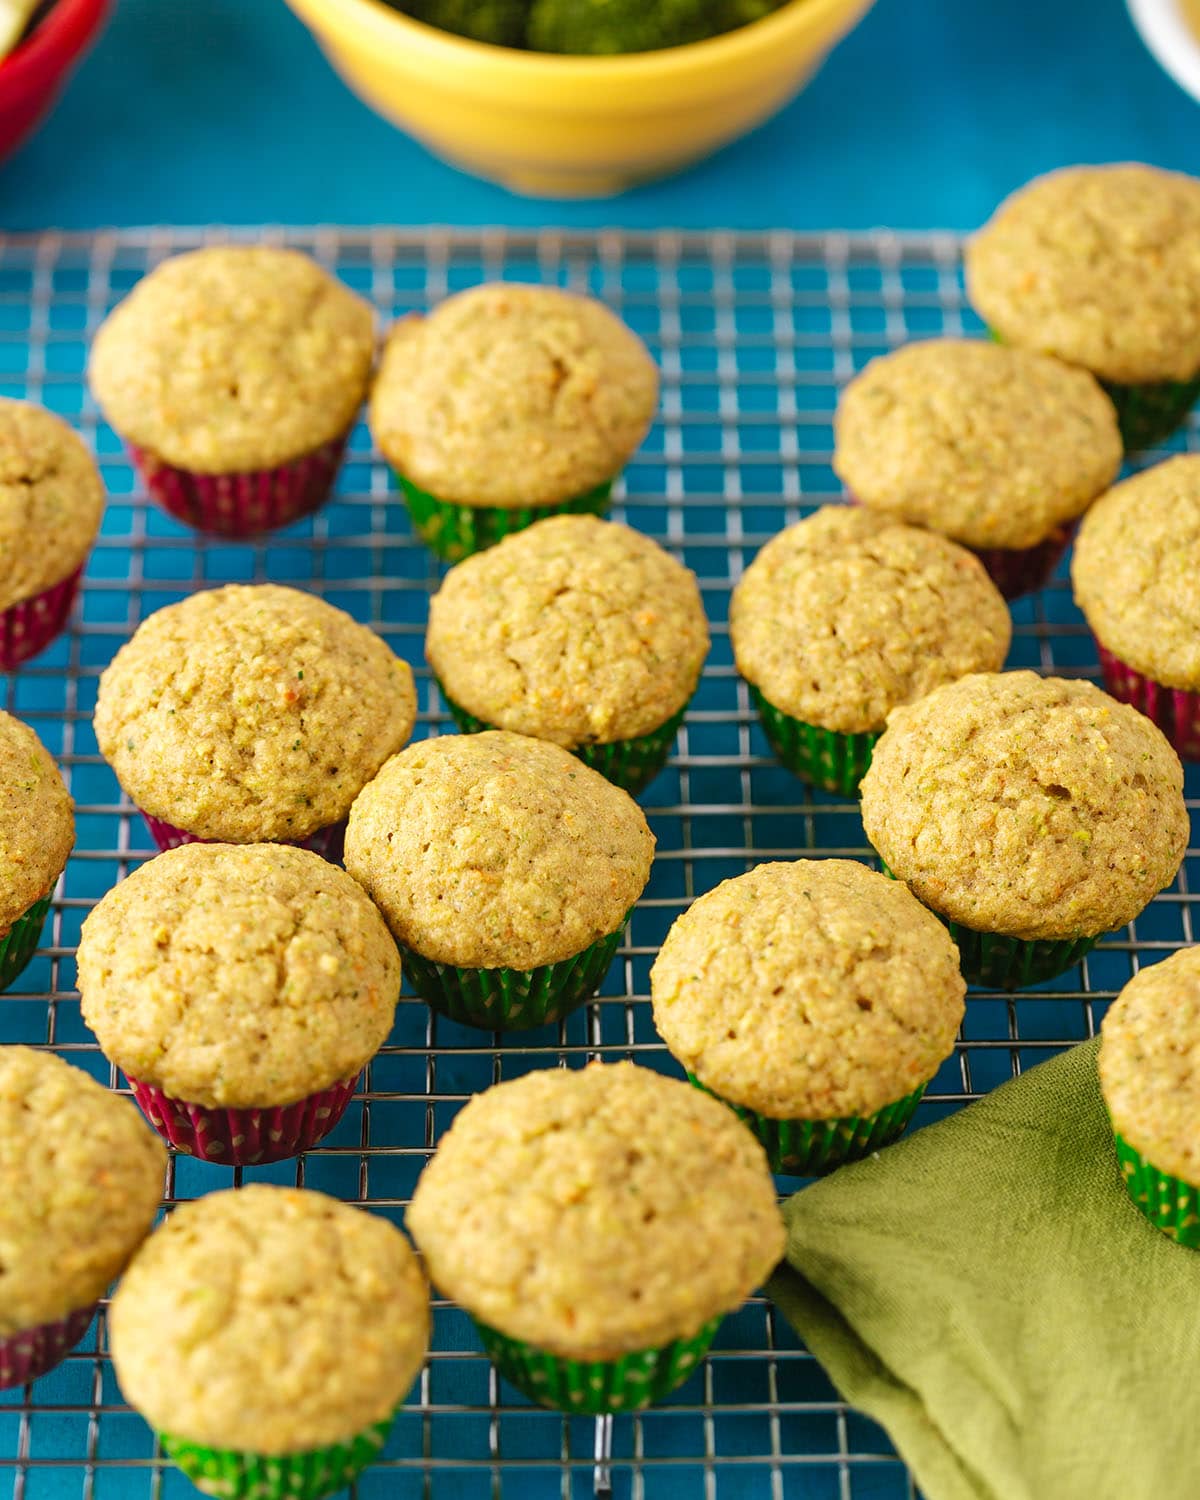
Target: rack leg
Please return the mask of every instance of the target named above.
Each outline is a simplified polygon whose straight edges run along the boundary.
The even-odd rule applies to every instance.
[[[594,1452],[594,1493],[597,1500],[610,1500],[613,1494],[611,1468],[612,1438],[612,1415],[603,1415],[595,1419]]]

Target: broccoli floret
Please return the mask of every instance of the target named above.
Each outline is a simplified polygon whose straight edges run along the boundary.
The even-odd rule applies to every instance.
[[[530,0],[388,0],[395,7],[417,20],[446,31],[478,41],[506,47],[524,46]]]
[[[606,55],[657,50],[703,40],[750,23],[778,8],[785,0],[533,0],[529,17],[528,41],[534,50],[585,55]]]

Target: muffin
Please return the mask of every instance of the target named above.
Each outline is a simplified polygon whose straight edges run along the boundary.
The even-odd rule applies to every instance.
[[[55,1056],[22,1046],[0,1046],[0,1244],[3,1248],[3,1276],[0,1280],[0,1389],[25,1384],[56,1366],[85,1335],[100,1299],[151,1228],[162,1194],[167,1153],[130,1104]]]
[[[350,430],[367,393],[375,350],[374,318],[370,306],[301,252],[256,245],[225,245],[197,250],[167,260],[146,276],[100,326],[92,346],[87,372],[92,392],[108,422],[124,440],[150,494],[168,513],[203,532],[238,537],[274,530],[318,509],[332,488]]]
[[[979,341],[942,339],[912,344],[871,362],[843,393],[836,415],[834,469],[858,501],[872,509],[943,534],[976,552],[1006,598],[1013,599],[1040,587],[1050,578],[1068,543],[1073,523],[1118,473],[1123,449],[1113,404],[1090,375],[1041,354]]]
[[[735,658],[775,753],[793,773],[834,793],[854,797],[890,710],[962,674],[1002,667],[1011,640],[1011,621],[1005,603],[975,556],[944,538],[859,507],[829,506],[779,534],[762,549],[732,592],[728,624]]]
[[[540,1070],[479,1093],[462,1109],[420,1177],[406,1220],[435,1285],[469,1312],[498,1371],[535,1403],[582,1414],[638,1409],[664,1397],[695,1370],[724,1314],[737,1308],[775,1266],[784,1249],[783,1227],[762,1148],[726,1107],[697,1090],[627,1062],[575,1071]]]
[[[345,864],[379,907],[400,946],[407,978],[429,1005],[457,1021],[492,1028],[523,1029],[556,1021],[594,994],[610,965],[632,910],[649,877],[656,842],[633,798],[557,745],[506,732],[491,731],[418,742],[391,760],[353,803],[346,836]]]
[[[415,722],[416,702],[411,669],[372,630],[314,596],[276,585],[230,586],[196,593],[147,617],[101,676],[94,721],[97,743],[127,795],[139,807],[160,849],[196,840],[234,843],[289,842],[335,857],[350,804],[387,758],[407,742]]]
[[[54,762],[32,729],[0,710],[0,992],[10,986],[28,964],[38,946],[55,885],[76,842],[73,803]]]
[[[1142,448],[1168,435],[1185,417],[1200,391],[1200,180],[1140,164],[1073,167],[1038,178],[1005,201],[967,248],[966,269],[969,295],[978,312],[1004,342],[1049,353],[1091,372],[1102,382],[1117,407],[1126,448]]]
[[[498,283],[476,287],[445,300],[428,317],[404,317],[391,331],[371,395],[370,424],[375,442],[395,469],[417,531],[438,555],[454,562],[537,520],[559,512],[602,512],[607,506],[613,480],[644,441],[658,404],[658,370],[641,340],[601,303],[552,288]]]
[[[10,672],[45,649],[64,629],[78,590],[80,575],[101,524],[105,492],[96,464],[85,444],[67,424],[43,408],[25,402],[0,398],[0,671]]]
[[[968,676],[892,713],[862,787],[862,818],[868,837],[891,873],[946,922],[960,950],[962,972],[968,981],[1011,990],[1049,979],[1077,963],[1103,933],[1128,924],[1176,876],[1189,838],[1180,762],[1161,732],[1143,716],[1086,682],[1047,678],[1023,671]]]
[[[349,1484],[381,1451],[395,1415],[423,1364],[429,1341],[429,1301],[424,1275],[404,1236],[388,1221],[315,1192],[256,1185],[213,1194],[179,1207],[135,1256],[110,1310],[110,1346],[115,1370],[124,1398],[154,1427],[165,1454],[203,1491],[227,1500],[320,1500]]]
[[[695,575],[650,539],[625,526],[586,516],[560,516],[541,521],[452,569],[430,605],[425,654],[459,728],[469,733],[496,727],[560,744],[629,792],[636,793],[662,769],[699,679],[709,644],[708,627]]]
[[[77,959],[82,1014],[108,1058],[124,1071],[148,1119],[178,1150],[227,1165],[246,1165],[285,1159],[315,1145],[337,1125],[351,1098],[360,1072],[388,1038],[401,985],[397,950],[377,910],[352,878],[309,851],[278,845],[193,844],[178,848],[141,867],[103,897],[83,924]]]
[[[1076,543],[1071,568],[1075,597],[1096,639],[1106,684],[1111,694],[1139,709],[1161,728],[1183,759],[1200,760],[1200,456],[1174,458],[1114,487],[1089,511]]]
[[[1134,975],[1104,1017],[1099,1062],[1101,1089],[1114,1129],[1117,1157],[1129,1195],[1150,1221],[1182,1245],[1200,1249],[1200,949],[1189,947]]]
[[[650,973],[655,1027],[695,1084],[730,1104],[764,1145],[772,1171],[813,1176],[869,1154],[902,1135],[929,1081],[953,1050],[966,995],[956,948],[944,926],[903,887],[851,860],[804,860],[760,865],[701,896],[673,925]]]

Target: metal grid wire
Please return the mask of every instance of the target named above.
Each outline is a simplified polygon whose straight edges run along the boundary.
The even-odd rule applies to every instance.
[[[339,1130],[302,1161],[242,1173],[179,1157],[167,1182],[172,1202],[248,1179],[304,1183],[399,1218],[423,1163],[465,1097],[499,1079],[600,1054],[678,1072],[658,1041],[648,1012],[648,967],[673,918],[697,895],[760,860],[813,854],[870,857],[856,806],[805,788],[773,762],[732,663],[726,624],[729,589],[758,547],[783,526],[839,495],[829,464],[837,389],[871,357],[912,337],[980,331],[962,298],[959,242],[953,235],[604,234],[314,229],[281,231],[152,231],[0,238],[0,394],[38,399],[76,424],[98,451],[111,501],[72,632],[16,678],[0,682],[0,702],[31,722],[62,762],[78,806],[79,844],[56,894],[45,949],[0,1003],[0,1040],[48,1046],[117,1088],[123,1086],[80,1021],[73,951],[89,906],[151,851],[150,841],[98,754],[90,723],[98,673],[144,615],[204,585],[269,579],[307,587],[376,628],[417,670],[421,735],[452,729],[421,657],[426,604],[439,572],[413,536],[386,470],[360,425],[334,500],[318,517],[255,545],[201,541],[151,508],[83,386],[86,345],[102,316],[162,256],[235,236],[293,244],[312,253],[391,318],[486,278],[545,281],[599,294],[648,340],[664,371],[663,415],[618,490],[615,513],[671,548],[699,574],[715,637],[711,659],[670,766],[642,798],[659,843],[654,875],[599,999],[558,1027],[502,1039],[439,1020],[410,997]],[[358,1483],[362,1497],[574,1497],[606,1489],[623,1498],[703,1496],[707,1500],[912,1500],[916,1490],[882,1430],[841,1403],[823,1373],[772,1307],[759,1297],[722,1326],[711,1358],[659,1409],[598,1424],[534,1409],[497,1380],[461,1312],[439,1301],[432,1354],[380,1460]],[[127,1500],[192,1494],[186,1480],[162,1464],[148,1428],[123,1404],[106,1356],[102,1314],[78,1353],[31,1389],[0,1396],[0,1465],[16,1500]],[[926,1124],[1096,1029],[1106,1003],[1137,967],[1193,940],[1194,851],[1176,886],[1063,979],[1023,999],[972,991],[960,1046],[930,1088],[917,1120]],[[1017,607],[1011,665],[1095,676],[1095,652],[1063,582]]]

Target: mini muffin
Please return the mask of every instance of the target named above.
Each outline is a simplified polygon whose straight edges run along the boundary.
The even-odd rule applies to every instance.
[[[94,460],[83,441],[65,422],[39,406],[0,397],[0,671],[11,671],[46,648],[63,631],[77,593],[80,575],[101,523],[106,493]]]
[[[706,1351],[723,1315],[736,1309],[776,1265],[785,1247],[782,1223],[763,1150],[727,1107],[697,1090],[627,1062],[575,1071],[540,1070],[477,1094],[460,1112],[419,1179],[406,1220],[435,1285],[469,1312],[498,1371],[536,1403],[581,1414],[638,1409],[664,1397],[692,1373]]]
[[[74,805],[56,766],[34,731],[7,713],[0,711],[0,991],[7,988],[24,969],[37,949],[55,884],[65,865],[75,842]]]
[[[56,1366],[87,1332],[99,1300],[151,1228],[163,1190],[167,1154],[132,1105],[55,1056],[22,1046],[0,1046],[0,1245],[4,1262],[0,1286],[0,1389],[24,1384]]]
[[[1090,375],[1042,355],[980,341],[942,339],[912,344],[871,362],[843,393],[836,416],[834,470],[862,505],[941,533],[976,552],[1007,599],[1041,587],[1049,579],[1070,538],[1071,525],[1117,474],[1123,451],[1113,404]]]
[[[320,1500],[349,1484],[382,1450],[393,1419],[424,1362],[429,1340],[429,1304],[426,1280],[405,1237],[389,1221],[315,1192],[257,1185],[207,1196],[177,1208],[135,1257],[111,1305],[110,1342],[115,1371],[125,1399],[154,1427],[164,1451],[202,1491],[229,1500]]]
[[[1153,1223],[1181,1244],[1200,1249],[1200,948],[1187,948],[1136,974],[1104,1016],[1099,1062],[1101,1089],[1113,1124],[1118,1161],[1131,1199]]]
[[[1086,517],[1074,550],[1071,570],[1075,596],[1097,642],[1106,684],[1112,694],[1137,708],[1159,725],[1183,759],[1200,760],[1200,456],[1174,458],[1118,485],[1100,499]]]
[[[954,1047],[966,995],[956,947],[942,923],[903,886],[851,860],[805,860],[762,865],[709,891],[675,921],[650,974],[656,1028],[693,1082],[730,1104],[761,1140],[774,1171],[812,1176],[869,1154],[902,1135],[930,1079]]]
[[[417,531],[439,556],[456,561],[539,519],[557,512],[601,512],[606,508],[613,480],[644,441],[658,404],[658,371],[642,341],[600,302],[551,288],[499,283],[476,287],[443,301],[428,317],[410,316],[394,325],[371,396],[370,423],[374,440],[396,471]]]
[[[223,245],[172,257],[146,276],[102,324],[92,346],[88,372],[92,393],[108,421],[126,443],[153,497],[168,513],[204,532],[243,537],[281,527],[317,509],[330,493],[348,435],[367,392],[375,351],[374,317],[370,306],[300,252],[257,245]]]
[[[661,770],[700,676],[709,645],[707,621],[695,575],[654,542],[631,528],[586,516],[561,516],[541,521],[452,569],[431,602],[425,653],[460,729],[470,732],[497,727],[559,744],[634,794]]]
[[[402,950],[405,972],[418,993],[434,1008],[471,1025],[520,1029],[555,1021],[593,995],[611,964],[634,905],[649,877],[656,841],[633,798],[557,745],[506,732],[491,731],[418,742],[390,761],[357,799],[351,811],[345,847],[346,868],[376,901]]]
[[[748,684],[770,743],[785,765],[800,777],[838,794],[854,796],[890,710],[966,673],[1002,667],[1011,640],[1011,621],[1005,604],[977,557],[944,538],[861,508],[829,506],[779,534],[762,549],[735,588],[730,605],[730,632],[737,668]]]
[[[890,871],[950,926],[968,981],[1012,990],[1050,978],[1077,963],[1103,933],[1125,926],[1176,876],[1190,835],[1179,760],[1159,729],[1131,707],[1117,702],[1092,684],[1020,673],[970,675],[892,713],[862,787],[862,818],[868,837]]]
[[[416,703],[412,672],[372,630],[314,596],[276,585],[230,586],[198,593],[148,616],[101,676],[94,721],[97,743],[124,790],[143,813],[155,841],[163,849],[194,840],[247,843],[275,841],[306,844],[321,853],[335,854],[350,804],[387,758],[407,742],[415,722]]]
[[[1006,200],[967,248],[967,285],[973,304],[998,337],[1011,344],[1048,353],[1092,372],[1105,386],[1117,407],[1126,448],[1141,448],[1165,436],[1183,420],[1200,390],[1200,180],[1137,163],[1069,168],[1036,179]]]
[[[338,1123],[351,1098],[359,1073],[388,1037],[401,984],[397,950],[378,911],[351,877],[310,851],[278,845],[217,845],[193,843],[140,867],[99,902],[84,923],[77,958],[82,1014],[108,1058],[124,1071],[149,1121],[180,1151],[227,1165],[243,1165],[285,1159],[316,1144]]]

